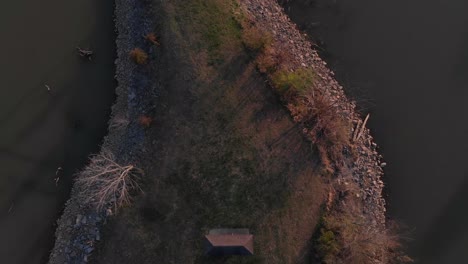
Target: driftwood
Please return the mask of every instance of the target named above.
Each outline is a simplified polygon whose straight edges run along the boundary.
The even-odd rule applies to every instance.
[[[55,174],[57,176],[55,179],[54,177],[55,185],[58,186],[58,183],[60,179],[60,177],[59,173],[63,170],[62,167],[58,167]]]
[[[367,122],[370,116],[370,114],[368,114],[365,119],[360,128],[360,130],[359,127],[359,123],[356,129],[357,130],[359,129],[359,132],[356,134],[355,135],[353,139],[354,142],[358,140],[361,136],[365,128]]]
[[[356,128],[354,130],[352,138],[352,140],[354,143],[359,132],[361,124],[362,124],[362,122],[359,118],[357,125],[356,123]]]
[[[94,53],[92,50],[86,50],[79,47],[76,47],[77,50],[79,55],[82,57],[89,58],[87,59],[92,60],[92,55],[93,57]]]

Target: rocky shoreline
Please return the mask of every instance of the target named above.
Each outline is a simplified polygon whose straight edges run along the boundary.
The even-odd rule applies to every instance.
[[[150,56],[154,54],[154,46],[147,43],[142,36],[153,30],[151,7],[150,9],[147,2],[135,0],[115,0],[115,22],[117,34],[116,44],[117,48],[116,73],[115,77],[118,83],[116,90],[117,99],[112,108],[112,112],[109,124],[109,133],[104,139],[101,149],[108,149],[115,155],[117,162],[134,164],[138,165],[139,156],[145,152],[145,145],[146,141],[144,128],[137,121],[139,116],[145,115],[154,108],[152,99],[157,95],[153,83],[155,76],[150,68],[139,67],[131,61],[128,54],[133,48],[138,47],[147,51]],[[111,204],[107,210],[98,211],[93,207],[84,203],[80,197],[80,187],[76,183],[72,190],[70,199],[66,204],[62,215],[57,224],[55,245],[50,255],[49,264],[61,264],[65,263],[72,264],[87,263],[95,247],[96,242],[101,240],[100,230],[106,222],[108,217],[113,214]],[[80,177],[79,173],[76,177]]]
[[[153,100],[158,94],[157,76],[150,67],[141,67],[132,62],[127,54],[135,47],[143,48],[150,56],[155,56],[155,47],[147,43],[142,36],[154,31],[152,8],[149,1],[129,0],[116,0],[115,13],[115,21],[117,33],[116,43],[117,47],[116,74],[118,85],[116,89],[117,99],[112,109],[112,115],[109,124],[109,133],[102,145],[102,149],[108,149],[114,153],[118,162],[138,164],[139,157],[145,153],[146,136],[144,128],[137,123],[138,117],[149,113],[154,110]],[[298,56],[294,58],[296,67],[310,67],[319,75],[318,85],[325,87],[329,97],[338,107],[340,114],[349,118],[362,135],[355,141],[358,156],[353,164],[345,164],[350,172],[340,175],[338,181],[354,181],[361,187],[357,196],[361,198],[365,205],[365,213],[371,226],[381,230],[385,228],[385,202],[382,196],[383,183],[381,179],[383,175],[381,157],[368,129],[363,127],[361,133],[362,120],[355,108],[356,104],[347,98],[342,88],[334,78],[333,72],[328,69],[325,62],[320,58],[307,39],[288,18],[283,9],[275,0],[240,0],[242,4],[255,20],[274,35],[273,37]],[[55,246],[51,253],[49,263],[54,264],[70,263],[87,263],[95,247],[96,242],[101,240],[100,230],[113,211],[109,210],[98,212],[92,207],[83,203],[80,199],[80,187],[75,184],[62,216],[58,221]],[[121,127],[122,120],[127,121],[125,126]]]
[[[312,68],[319,78],[317,78],[317,85],[325,91],[332,104],[336,106],[339,114],[351,120],[355,127],[353,133],[361,135],[354,142],[357,153],[357,157],[354,163],[344,165],[350,171],[338,174],[338,181],[346,184],[347,181],[354,181],[359,185],[360,189],[355,195],[363,200],[364,205],[365,215],[368,216],[369,224],[381,230],[385,229],[386,220],[385,215],[386,210],[385,205],[385,201],[382,195],[384,184],[382,180],[384,163],[382,161],[382,157],[377,151],[377,144],[373,142],[369,129],[365,128],[365,124],[356,109],[356,104],[348,99],[342,87],[336,80],[332,71],[327,68],[326,62],[321,59],[318,54],[312,47],[312,43],[308,41],[307,36],[299,31],[297,27],[289,18],[276,0],[240,0],[251,17],[255,18],[255,22],[270,33],[277,42],[282,44],[283,48],[291,51],[291,53],[296,55],[293,59],[293,67],[298,68]]]

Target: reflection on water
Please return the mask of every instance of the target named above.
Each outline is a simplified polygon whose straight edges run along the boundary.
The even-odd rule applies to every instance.
[[[0,6],[0,58],[0,167],[0,258],[2,263],[44,263],[53,244],[53,233],[56,221],[70,190],[73,174],[86,163],[88,154],[97,151],[107,127],[107,120],[114,95],[114,47],[113,0],[97,1],[90,0],[72,1],[47,0],[41,1],[20,0],[16,1],[1,1]],[[97,53],[93,61],[82,60],[76,53],[75,46],[91,48]]]
[[[295,0],[289,2],[289,13],[293,21],[297,22],[325,52],[321,53],[337,74],[339,81],[345,84],[347,93],[361,103],[364,112],[372,112],[370,126],[389,166],[385,167],[390,216],[402,221],[411,228],[414,240],[410,245],[410,253],[421,263],[468,263],[466,249],[468,238],[468,228],[465,224],[468,219],[468,189],[466,169],[468,143],[465,139],[468,128],[468,91],[467,87],[468,65],[468,17],[466,13],[468,2],[463,0],[438,1],[434,0],[398,1],[352,0]]]

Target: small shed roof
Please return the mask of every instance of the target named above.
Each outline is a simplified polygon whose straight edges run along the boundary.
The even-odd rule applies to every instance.
[[[205,236],[205,254],[215,256],[236,255],[253,255],[253,235],[243,232],[236,233],[218,232],[209,232],[211,233]]]

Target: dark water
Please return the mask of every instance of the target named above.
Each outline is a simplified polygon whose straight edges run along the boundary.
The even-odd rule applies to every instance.
[[[311,1],[291,0],[289,14],[324,50],[323,55],[337,74],[338,78],[350,95],[360,102],[363,113],[371,112],[370,127],[389,165],[386,169],[386,182],[388,187],[390,216],[408,225],[414,240],[410,244],[410,253],[421,263],[468,263],[468,156],[466,152],[468,145],[466,138],[468,128],[468,0],[415,0],[411,1],[367,0],[317,0]]]
[[[97,151],[107,126],[107,121],[114,95],[114,33],[112,0],[86,0],[74,1],[52,0],[17,0],[0,2],[0,186],[0,263],[44,263],[53,244],[54,225],[68,195],[71,184],[71,176],[85,164],[88,154]],[[82,60],[75,51],[76,46],[93,49],[97,55],[92,62]],[[54,179],[58,167],[64,168],[57,174],[60,178],[57,185]],[[52,89],[49,93],[45,85]]]

